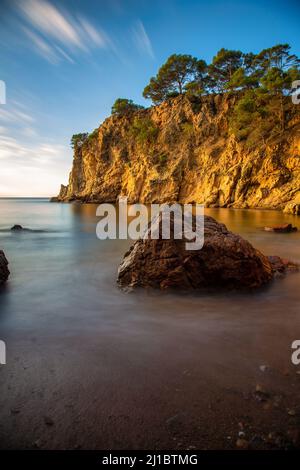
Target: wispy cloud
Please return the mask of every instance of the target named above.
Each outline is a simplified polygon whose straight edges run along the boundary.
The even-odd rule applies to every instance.
[[[18,10],[26,24],[24,30],[31,41],[34,47],[45,59],[54,64],[64,60],[74,63],[74,58],[71,56],[79,52],[89,53],[94,48],[110,49],[113,43],[108,36],[100,27],[93,24],[86,18],[81,15],[72,15],[67,11],[57,7],[47,0],[17,0],[17,6]]]
[[[85,33],[88,39],[92,41],[96,46],[104,48],[108,45],[108,39],[103,31],[97,30],[91,23],[87,21],[87,19],[83,17],[79,17],[79,22],[81,26],[81,35],[82,37],[84,32]]]
[[[7,137],[10,131],[14,131],[21,135],[27,139],[30,139],[38,137],[38,134],[35,128],[35,120],[27,111],[21,103],[12,102],[5,107],[0,107],[0,133],[4,135],[3,139],[7,138],[7,142],[10,142],[10,137]],[[2,140],[2,145],[4,142]]]
[[[18,3],[21,10],[30,22],[39,30],[57,39],[63,43],[67,43],[75,45],[79,47],[83,47],[79,36],[75,28],[67,17],[62,14],[59,10],[50,3],[44,0],[24,0]]]
[[[36,145],[32,145],[28,146],[22,142],[15,138],[8,135],[2,135],[0,138],[0,160],[8,158],[12,161],[12,160],[17,161],[19,157],[24,157],[26,154],[28,158],[25,161],[23,158],[19,161],[22,165],[31,166],[39,162],[42,157],[45,163],[45,160],[49,161],[55,156],[62,155],[65,150],[65,147],[61,145],[48,143],[37,143]]]
[[[32,123],[34,122],[34,118],[30,115],[22,110],[18,105],[13,105],[9,107],[0,107],[0,122],[3,123],[21,124]]]
[[[56,54],[54,49],[43,39],[35,33],[27,28],[23,28],[26,34],[31,41],[32,44],[38,53],[52,64],[56,64],[59,62],[59,58],[58,54]]]
[[[154,58],[154,53],[152,45],[149,37],[142,22],[143,21],[138,20],[134,26],[132,32],[133,36],[133,40],[136,46],[140,51],[140,52],[145,53],[148,55],[152,58]]]

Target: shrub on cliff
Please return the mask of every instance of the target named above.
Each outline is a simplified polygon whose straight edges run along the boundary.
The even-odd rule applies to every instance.
[[[99,132],[99,129],[97,128],[95,128],[94,131],[93,131],[89,134],[87,139],[89,143],[90,143],[96,140]]]
[[[271,94],[266,90],[260,88],[255,90],[249,90],[242,95],[237,102],[232,111],[229,122],[231,132],[240,140],[244,140],[247,147],[257,146],[260,142],[265,143],[269,140],[278,136],[285,130],[287,121],[286,115],[290,98],[282,95]]]
[[[88,139],[89,134],[87,133],[77,133],[79,134],[74,134],[71,139],[71,147],[74,149],[82,146],[84,142]]]
[[[125,114],[142,109],[143,109],[143,106],[135,104],[132,100],[127,99],[123,98],[118,98],[113,105],[111,110],[112,114],[119,114],[117,115]]]
[[[154,143],[157,137],[158,133],[158,129],[150,118],[141,118],[135,117],[132,124],[130,128],[130,133],[135,139],[141,145]]]

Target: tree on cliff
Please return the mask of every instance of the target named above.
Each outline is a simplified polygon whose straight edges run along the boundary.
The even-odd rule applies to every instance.
[[[299,68],[300,62],[296,55],[291,54],[289,44],[279,44],[263,50],[258,54],[250,53],[244,53],[238,50],[220,49],[214,57],[211,64],[207,66],[206,62],[189,55],[172,54],[160,68],[156,76],[151,78],[149,83],[143,91],[143,96],[152,100],[154,104],[158,104],[171,97],[186,93],[190,95],[200,96],[204,93],[220,93],[232,92],[239,93],[243,91],[258,89],[269,91],[273,96],[274,93],[283,95],[291,91],[292,81],[299,79]]]
[[[173,54],[167,59],[166,63],[161,66],[156,76],[151,78],[149,83],[145,88],[143,92],[143,96],[152,100],[156,105],[171,96],[183,94],[186,90],[186,85],[191,82],[199,82],[201,76],[204,72],[206,65],[205,61],[200,61],[191,55]]]
[[[290,50],[290,46],[287,44],[279,44],[270,48],[264,49],[257,55],[255,60],[259,67],[265,72],[273,68],[277,68],[283,72],[287,71],[291,68],[300,66],[300,61],[295,54],[291,54]]]
[[[200,96],[206,92],[211,88],[212,84],[211,78],[207,73],[207,63],[203,60],[198,60],[196,67],[196,72],[194,80],[190,82],[185,85],[185,90],[188,95]]]
[[[272,106],[269,106],[269,112],[273,114],[277,114],[280,124],[280,129],[282,132],[285,128],[285,118],[284,95],[290,93],[292,88],[292,83],[300,77],[299,68],[300,62],[296,55],[290,53],[290,46],[287,44],[279,44],[262,51],[256,56],[256,61],[262,72],[261,75],[261,91],[268,95]]]
[[[87,139],[89,135],[88,133],[77,133],[79,134],[74,134],[71,139],[71,146],[73,149],[76,148],[81,147],[83,144]]]
[[[208,70],[209,75],[212,80],[213,89],[219,92],[222,92],[226,90],[226,86],[232,78],[234,73],[243,66],[243,54],[241,51],[233,50],[229,50],[222,48],[218,52],[214,57],[212,62],[213,63],[209,65]]]
[[[247,90],[253,89],[258,87],[260,79],[262,75],[261,71],[256,61],[256,55],[252,53],[241,54],[242,56],[240,63],[240,67],[238,68],[232,73],[230,79],[226,82],[224,87],[226,91],[239,91],[244,89]]]
[[[118,98],[114,103],[111,110],[112,114],[118,114],[118,115],[122,114],[126,114],[130,112],[136,111],[140,109],[143,109],[143,106],[135,104],[132,100],[127,99],[123,98]]]

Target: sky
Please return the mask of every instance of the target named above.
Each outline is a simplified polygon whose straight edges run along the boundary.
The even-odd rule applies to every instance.
[[[0,196],[52,196],[57,194],[61,183],[66,184],[72,161],[71,136],[75,133],[92,131],[110,114],[112,103],[119,97],[125,97],[145,106],[151,106],[150,102],[143,99],[142,93],[149,80],[172,53],[190,54],[209,62],[220,48],[235,49],[257,52],[278,43],[290,43],[293,53],[300,55],[299,27],[300,21],[300,0],[234,0],[230,1],[216,0],[61,0],[0,0]],[[6,90],[6,102],[4,103],[4,83]]]

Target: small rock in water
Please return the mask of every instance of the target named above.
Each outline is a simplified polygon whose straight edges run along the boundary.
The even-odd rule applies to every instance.
[[[20,225],[17,224],[15,225],[10,229],[13,231],[19,231],[23,230],[23,227]]]
[[[283,233],[287,233],[297,231],[297,227],[292,226],[292,224],[284,224],[280,225],[270,226],[265,226],[264,229],[265,231],[272,232]]]
[[[275,275],[279,275],[284,274],[288,272],[295,272],[299,270],[299,265],[289,260],[284,258],[280,258],[279,256],[268,256],[268,259],[271,264],[273,271]]]

